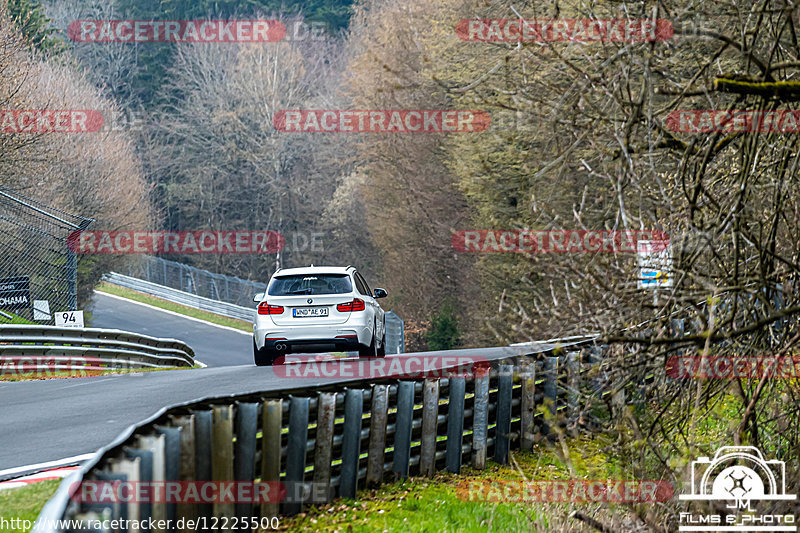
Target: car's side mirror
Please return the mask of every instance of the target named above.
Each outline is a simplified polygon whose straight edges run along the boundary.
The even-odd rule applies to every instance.
[[[380,298],[384,298],[388,296],[388,292],[385,289],[381,288],[378,288],[374,289],[374,296],[376,299]]]
[[[258,293],[253,297],[253,301],[257,303],[259,303],[264,299],[265,293],[261,292],[263,293]]]

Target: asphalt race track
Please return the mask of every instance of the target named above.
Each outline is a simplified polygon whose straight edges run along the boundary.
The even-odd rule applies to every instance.
[[[91,309],[92,315],[91,327],[117,329],[163,338],[174,338],[184,342],[194,349],[196,359],[211,367],[253,364],[252,341],[252,333],[238,332],[196,321],[133,302],[97,292],[94,295],[94,303]]]
[[[3,423],[4,431],[0,432],[0,471],[90,453],[111,442],[130,425],[142,421],[164,407],[203,398],[281,389],[306,388],[332,382],[342,382],[341,378],[302,378],[277,376],[272,367],[256,367],[252,361],[252,336],[98,293],[95,297],[92,326],[126,330],[158,337],[168,337],[183,340],[195,350],[197,359],[207,364],[208,368],[126,374],[107,376],[0,383],[0,403],[3,407]],[[519,355],[523,349],[506,347],[438,352],[439,356],[477,356],[493,359]],[[387,355],[387,362],[408,357],[422,354]]]
[[[162,371],[137,374],[0,383],[0,403],[3,407],[3,430],[0,434],[0,470],[90,453],[109,443],[130,425],[149,417],[163,407],[206,397],[281,389],[314,387],[324,383],[339,382],[343,379],[296,378],[277,377],[272,367],[259,367],[248,365],[187,370]],[[521,354],[523,349],[506,347],[448,351],[447,356],[478,356],[492,360]],[[403,358],[423,354],[397,354],[385,359]],[[209,349],[194,342],[196,349]]]

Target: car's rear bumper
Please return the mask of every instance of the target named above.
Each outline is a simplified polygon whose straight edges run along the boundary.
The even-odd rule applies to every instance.
[[[283,352],[288,353],[309,353],[329,351],[354,351],[358,349],[359,344],[366,346],[370,345],[372,341],[372,332],[370,327],[362,325],[336,324],[338,325],[325,325],[284,328],[277,326],[258,327],[254,328],[254,335],[258,348],[277,349],[279,345],[283,345]]]

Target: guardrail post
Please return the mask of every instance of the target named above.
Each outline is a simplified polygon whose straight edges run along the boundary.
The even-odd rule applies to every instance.
[[[336,393],[323,393],[318,396],[316,439],[314,454],[314,468],[312,496],[318,496],[324,493],[324,502],[315,500],[314,503],[323,503],[332,500],[332,493],[330,484],[331,478],[331,467],[335,419]]]
[[[578,424],[579,406],[580,374],[580,354],[577,352],[571,352],[567,354],[566,363],[568,378],[568,399],[567,399],[569,423],[570,427],[574,431]]]
[[[195,468],[198,481],[209,481],[213,480],[212,469],[212,427],[213,423],[211,410],[202,409],[194,412],[195,422],[195,438],[196,464]],[[213,504],[205,503],[197,505],[198,515],[201,516],[210,517],[213,513]]]
[[[388,385],[373,385],[372,390],[368,452],[368,460],[366,478],[367,487],[380,485],[383,479],[384,469],[386,430],[388,411]]]
[[[429,378],[424,381],[423,388],[423,403],[422,426],[420,454],[420,475],[429,477],[433,477],[435,473],[435,455],[438,432],[439,388],[440,384],[438,379],[433,379]]]
[[[180,439],[181,429],[177,427],[155,426],[157,433],[163,436],[164,440],[165,462],[165,480],[169,482],[179,481],[179,475],[181,446]],[[174,531],[175,529],[177,514],[177,504],[174,502],[166,502],[166,517],[170,526],[169,531]]]
[[[398,381],[397,398],[397,406],[395,430],[395,445],[392,471],[403,478],[408,477],[409,469],[412,427],[414,398],[414,382],[408,381]]]
[[[138,460],[139,466],[139,481],[146,486],[150,484],[153,480],[153,451],[129,447],[124,447],[123,451],[127,459]],[[147,526],[147,520],[152,517],[152,503],[144,501],[138,503],[138,511],[141,522],[141,531],[151,531]]]
[[[133,486],[137,486],[141,479],[140,467],[142,459],[136,458],[123,458],[111,463],[110,468],[112,472],[121,474],[126,476],[128,482]],[[138,500],[133,499],[127,503],[127,511],[123,516],[131,521],[136,521],[138,524],[142,517],[141,508]],[[130,527],[127,533],[139,533],[140,528]]]
[[[489,368],[477,370],[475,378],[473,409],[473,466],[477,469],[484,469],[486,465],[487,451],[488,415],[489,389]]]
[[[460,473],[462,458],[462,445],[464,418],[465,378],[461,377],[450,377],[449,382],[447,425],[446,458],[446,467],[448,471],[455,473]]]
[[[255,478],[255,460],[256,440],[258,425],[258,403],[237,403],[236,416],[236,439],[234,451],[234,479],[238,482],[253,482]],[[247,503],[235,503],[235,516],[249,519],[253,514],[253,502]],[[250,530],[249,524],[241,528]],[[253,491],[254,495],[260,493]]]
[[[182,416],[174,416],[170,417],[172,425],[180,429],[180,436],[179,473],[178,480],[182,482],[193,481],[197,480],[196,471],[195,428],[193,415],[186,415]],[[197,516],[197,507],[195,504],[183,503],[178,503],[176,509],[177,518],[185,518],[183,532],[188,533],[195,533],[193,529],[189,528],[185,523],[189,520],[195,520]]]
[[[212,409],[213,415],[212,438],[212,451],[213,455],[212,468],[212,477],[215,482],[230,482],[234,481],[233,448],[233,422],[234,418],[232,405],[214,405]],[[234,514],[234,504],[230,502],[215,502],[213,505],[214,515],[218,517],[227,517],[232,518]]]
[[[279,507],[275,487],[280,480],[282,423],[282,400],[267,399],[262,403],[262,429],[261,480],[266,483],[270,483],[270,502],[261,503],[261,517],[276,517],[279,512]]]
[[[288,435],[285,485],[287,493],[284,508],[285,514],[292,515],[300,512],[302,505],[304,488],[303,484],[305,471],[306,449],[308,434],[309,406],[309,398],[290,396],[289,422]]]
[[[558,370],[559,362],[558,357],[546,357],[544,361],[544,372],[545,376],[544,393],[544,404],[547,410],[542,423],[542,433],[548,436],[551,432],[551,428],[556,422],[558,386],[557,388]]]
[[[342,462],[340,482],[340,497],[354,499],[356,495],[359,464],[360,446],[363,410],[363,391],[359,389],[347,389],[345,395],[345,411],[344,430],[342,442]]]
[[[498,371],[498,391],[497,396],[496,419],[494,457],[496,462],[502,464],[507,464],[510,448],[511,406],[512,401],[513,367],[510,365],[500,365]]]
[[[521,449],[531,451],[534,441],[535,393],[535,364],[527,362],[522,366],[520,375],[521,385],[521,416],[520,431]]]
[[[163,484],[166,478],[165,443],[164,437],[160,435],[150,435],[139,437],[139,447],[151,450],[153,459],[152,468],[152,481],[156,484]],[[165,521],[166,517],[166,506],[164,501],[156,501],[152,503],[151,510],[154,521],[158,522]],[[164,531],[163,529],[156,527],[153,531]]]

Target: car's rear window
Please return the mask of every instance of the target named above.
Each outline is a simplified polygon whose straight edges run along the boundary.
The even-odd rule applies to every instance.
[[[352,285],[348,274],[308,274],[304,275],[292,275],[275,277],[270,284],[268,290],[268,295],[274,296],[305,295],[342,294],[352,292]]]

